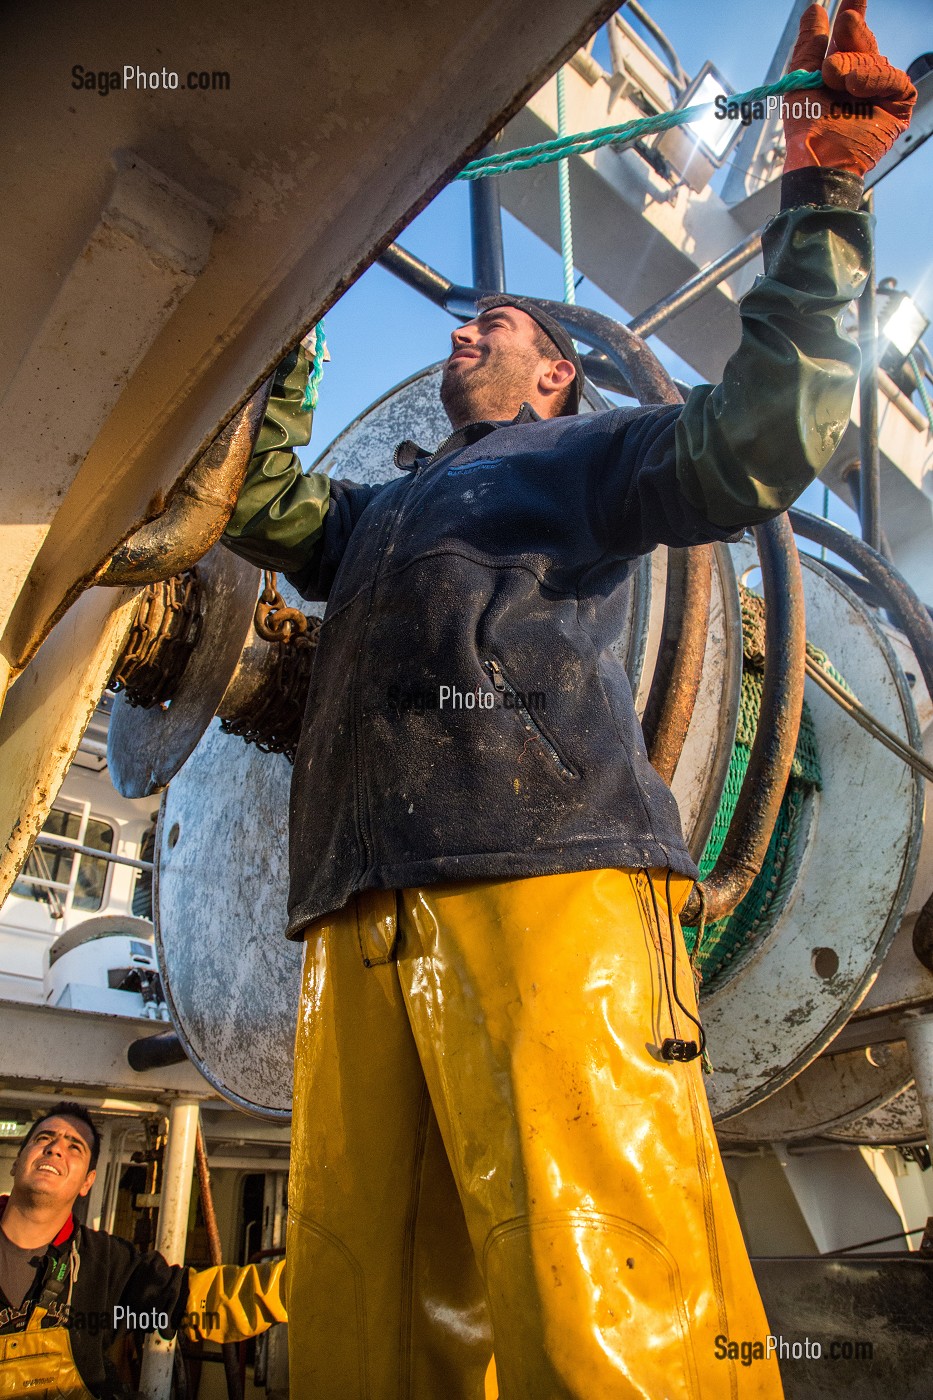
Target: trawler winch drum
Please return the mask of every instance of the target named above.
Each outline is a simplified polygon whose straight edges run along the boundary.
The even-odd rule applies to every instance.
[[[731,1143],[768,1143],[868,1131],[867,1118],[884,1113],[887,1133],[895,1129],[890,1104],[899,1104],[898,1131],[910,1131],[908,1105],[914,1076],[906,1044],[901,1041],[872,1047],[862,1047],[821,1055],[783,1088],[753,1108],[719,1123],[720,1140]],[[913,1093],[913,1115],[919,1124],[919,1106]],[[896,1142],[896,1138],[884,1137],[879,1141]]]

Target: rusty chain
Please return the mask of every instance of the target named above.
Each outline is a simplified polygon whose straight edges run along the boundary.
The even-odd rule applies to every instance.
[[[183,573],[149,585],[143,590],[127,641],[109,681],[109,688],[118,693],[123,692],[129,704],[147,709],[166,705],[172,698],[201,632],[203,613],[203,588],[195,566]]]
[[[287,606],[277,587],[277,573],[264,569],[264,587],[257,604],[254,621],[257,634],[268,642],[286,644],[306,637],[310,619],[298,609]]]
[[[278,590],[276,572],[264,570],[264,586],[255,610],[254,624],[257,635],[275,646],[275,661],[266,683],[244,711],[221,719],[222,730],[253,744],[262,751],[283,753],[290,762],[294,763],[321,623],[319,618],[307,615],[287,605]]]
[[[276,662],[267,683],[246,711],[221,721],[222,730],[255,745],[262,751],[283,753],[290,763],[294,763],[321,623],[319,618],[301,615],[306,627],[298,634],[276,639]]]

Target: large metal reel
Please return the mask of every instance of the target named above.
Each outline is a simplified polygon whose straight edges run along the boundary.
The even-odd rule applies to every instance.
[[[722,1142],[763,1143],[810,1138],[848,1129],[853,1133],[853,1124],[881,1110],[904,1093],[913,1080],[913,1072],[905,1041],[873,1047],[863,1047],[820,1056],[780,1090],[746,1111],[719,1123],[717,1131]]]
[[[896,1096],[866,1113],[828,1132],[827,1137],[848,1145],[883,1147],[921,1145],[926,1143],[927,1135],[915,1084],[911,1082]]]
[[[715,1072],[708,1081],[710,1104],[717,1122],[761,1102],[788,1083],[829,1044],[869,988],[898,926],[912,886],[921,838],[923,788],[917,775],[860,728],[808,680],[806,697],[812,713],[823,778],[823,791],[811,800],[809,825],[792,893],[770,929],[744,953],[701,1004]],[[919,739],[915,711],[904,674],[880,625],[858,597],[810,556],[802,556],[808,639],[827,653],[859,698],[878,718],[917,746]],[[755,552],[745,544],[733,547],[739,572],[756,567]]]
[[[288,802],[291,767],[282,755],[266,754],[221,730],[216,720],[164,795],[157,834],[154,912],[158,958],[172,1020],[189,1057],[208,1081],[232,1102],[254,1115],[288,1121],[291,1112],[292,1062],[303,944],[286,941]]]
[[[186,665],[170,702],[165,706],[140,707],[129,704],[125,694],[119,695],[114,705],[108,737],[108,763],[116,790],[128,797],[146,797],[162,790],[194,751],[216,713],[251,632],[260,576],[256,568],[218,544],[197,565],[203,590],[202,619],[200,638]]]

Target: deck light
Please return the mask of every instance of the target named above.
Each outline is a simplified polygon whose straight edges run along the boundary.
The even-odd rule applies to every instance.
[[[882,360],[894,359],[899,366],[913,352],[930,324],[929,319],[906,292],[897,290],[892,279],[886,279],[879,286],[878,290],[882,295],[878,313],[878,330],[883,341]]]
[[[897,289],[895,278],[885,278],[878,285],[877,315],[878,335],[877,349],[878,363],[909,398],[917,389],[918,362],[912,359],[930,322],[928,318],[907,293]]]
[[[17,1119],[2,1119],[0,1122],[0,1139],[17,1139],[25,1136],[31,1125],[31,1120],[24,1121]]]
[[[720,101],[695,121],[663,133],[658,139],[655,149],[695,193],[704,188],[714,172],[723,162],[729,150],[742,128],[741,116],[724,115],[724,103]],[[684,93],[679,106],[684,107],[716,103],[717,99],[728,99],[735,94],[713,65],[707,61]]]

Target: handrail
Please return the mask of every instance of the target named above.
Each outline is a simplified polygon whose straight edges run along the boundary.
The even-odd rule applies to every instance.
[[[77,854],[100,859],[113,863],[147,871],[153,871],[153,862],[141,860],[111,851],[101,850],[79,843],[73,839],[40,832],[35,844],[71,851]]]

